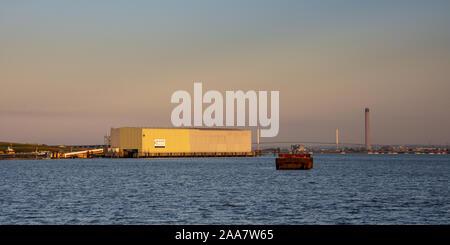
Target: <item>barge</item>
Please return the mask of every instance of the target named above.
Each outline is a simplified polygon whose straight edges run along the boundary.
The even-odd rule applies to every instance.
[[[276,169],[279,170],[305,170],[312,169],[313,167],[313,159],[310,154],[279,154],[278,158],[276,158]]]

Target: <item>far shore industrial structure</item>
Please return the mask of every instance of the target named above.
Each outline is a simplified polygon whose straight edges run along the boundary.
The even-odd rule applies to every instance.
[[[231,129],[193,128],[154,128],[132,127],[123,127],[119,128],[112,128],[110,136],[110,150],[106,153],[111,156],[124,157],[143,157],[186,156],[251,156],[255,153],[252,150],[252,143],[251,130]]]
[[[270,153],[277,154],[299,153],[303,154],[324,153],[338,153],[342,154],[351,153],[384,154],[431,154],[446,155],[450,153],[450,147],[446,145],[372,145],[370,141],[370,116],[369,108],[364,108],[364,115],[365,120],[364,135],[365,140],[363,144],[357,143],[340,143],[340,131],[336,128],[336,142],[303,142],[299,141],[281,142],[268,141],[260,143],[260,128],[256,129],[256,143],[252,143],[252,131],[247,129],[215,128],[189,128],[137,127],[127,127],[111,128],[110,133],[105,136],[104,144],[96,145],[58,145],[54,146],[34,143],[22,143],[0,142],[0,160],[43,159],[89,158],[98,157],[136,158],[185,157],[238,157],[257,156]],[[264,144],[264,148],[260,149],[260,144]],[[335,148],[330,146],[335,144]]]

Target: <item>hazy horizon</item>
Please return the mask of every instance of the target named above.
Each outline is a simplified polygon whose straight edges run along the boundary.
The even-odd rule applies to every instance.
[[[171,126],[170,113],[176,105],[170,103],[171,94],[177,90],[186,90],[193,94],[193,82],[202,82],[204,90],[280,91],[280,130],[277,137],[262,139],[266,141],[308,141],[335,142],[335,128],[339,128],[341,142],[364,143],[364,107],[371,108],[371,144],[450,144],[450,26],[450,1],[259,1],[86,1],[3,1],[0,16],[0,141],[58,144],[102,144],[104,135],[111,127],[134,126]]]

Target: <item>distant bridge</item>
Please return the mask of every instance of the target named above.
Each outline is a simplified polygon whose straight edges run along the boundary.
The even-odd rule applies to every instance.
[[[261,142],[258,144],[307,144],[326,145],[336,145],[336,142],[321,142],[313,141],[309,142],[301,141],[271,141],[269,142]],[[353,143],[339,142],[339,145],[354,145],[363,146],[366,144],[358,143]],[[253,143],[251,144],[255,145],[258,143]]]

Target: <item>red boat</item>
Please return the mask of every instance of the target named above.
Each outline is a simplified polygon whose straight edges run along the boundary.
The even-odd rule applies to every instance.
[[[313,168],[313,159],[310,154],[279,154],[279,156],[276,160],[276,169],[279,170],[307,170]]]

